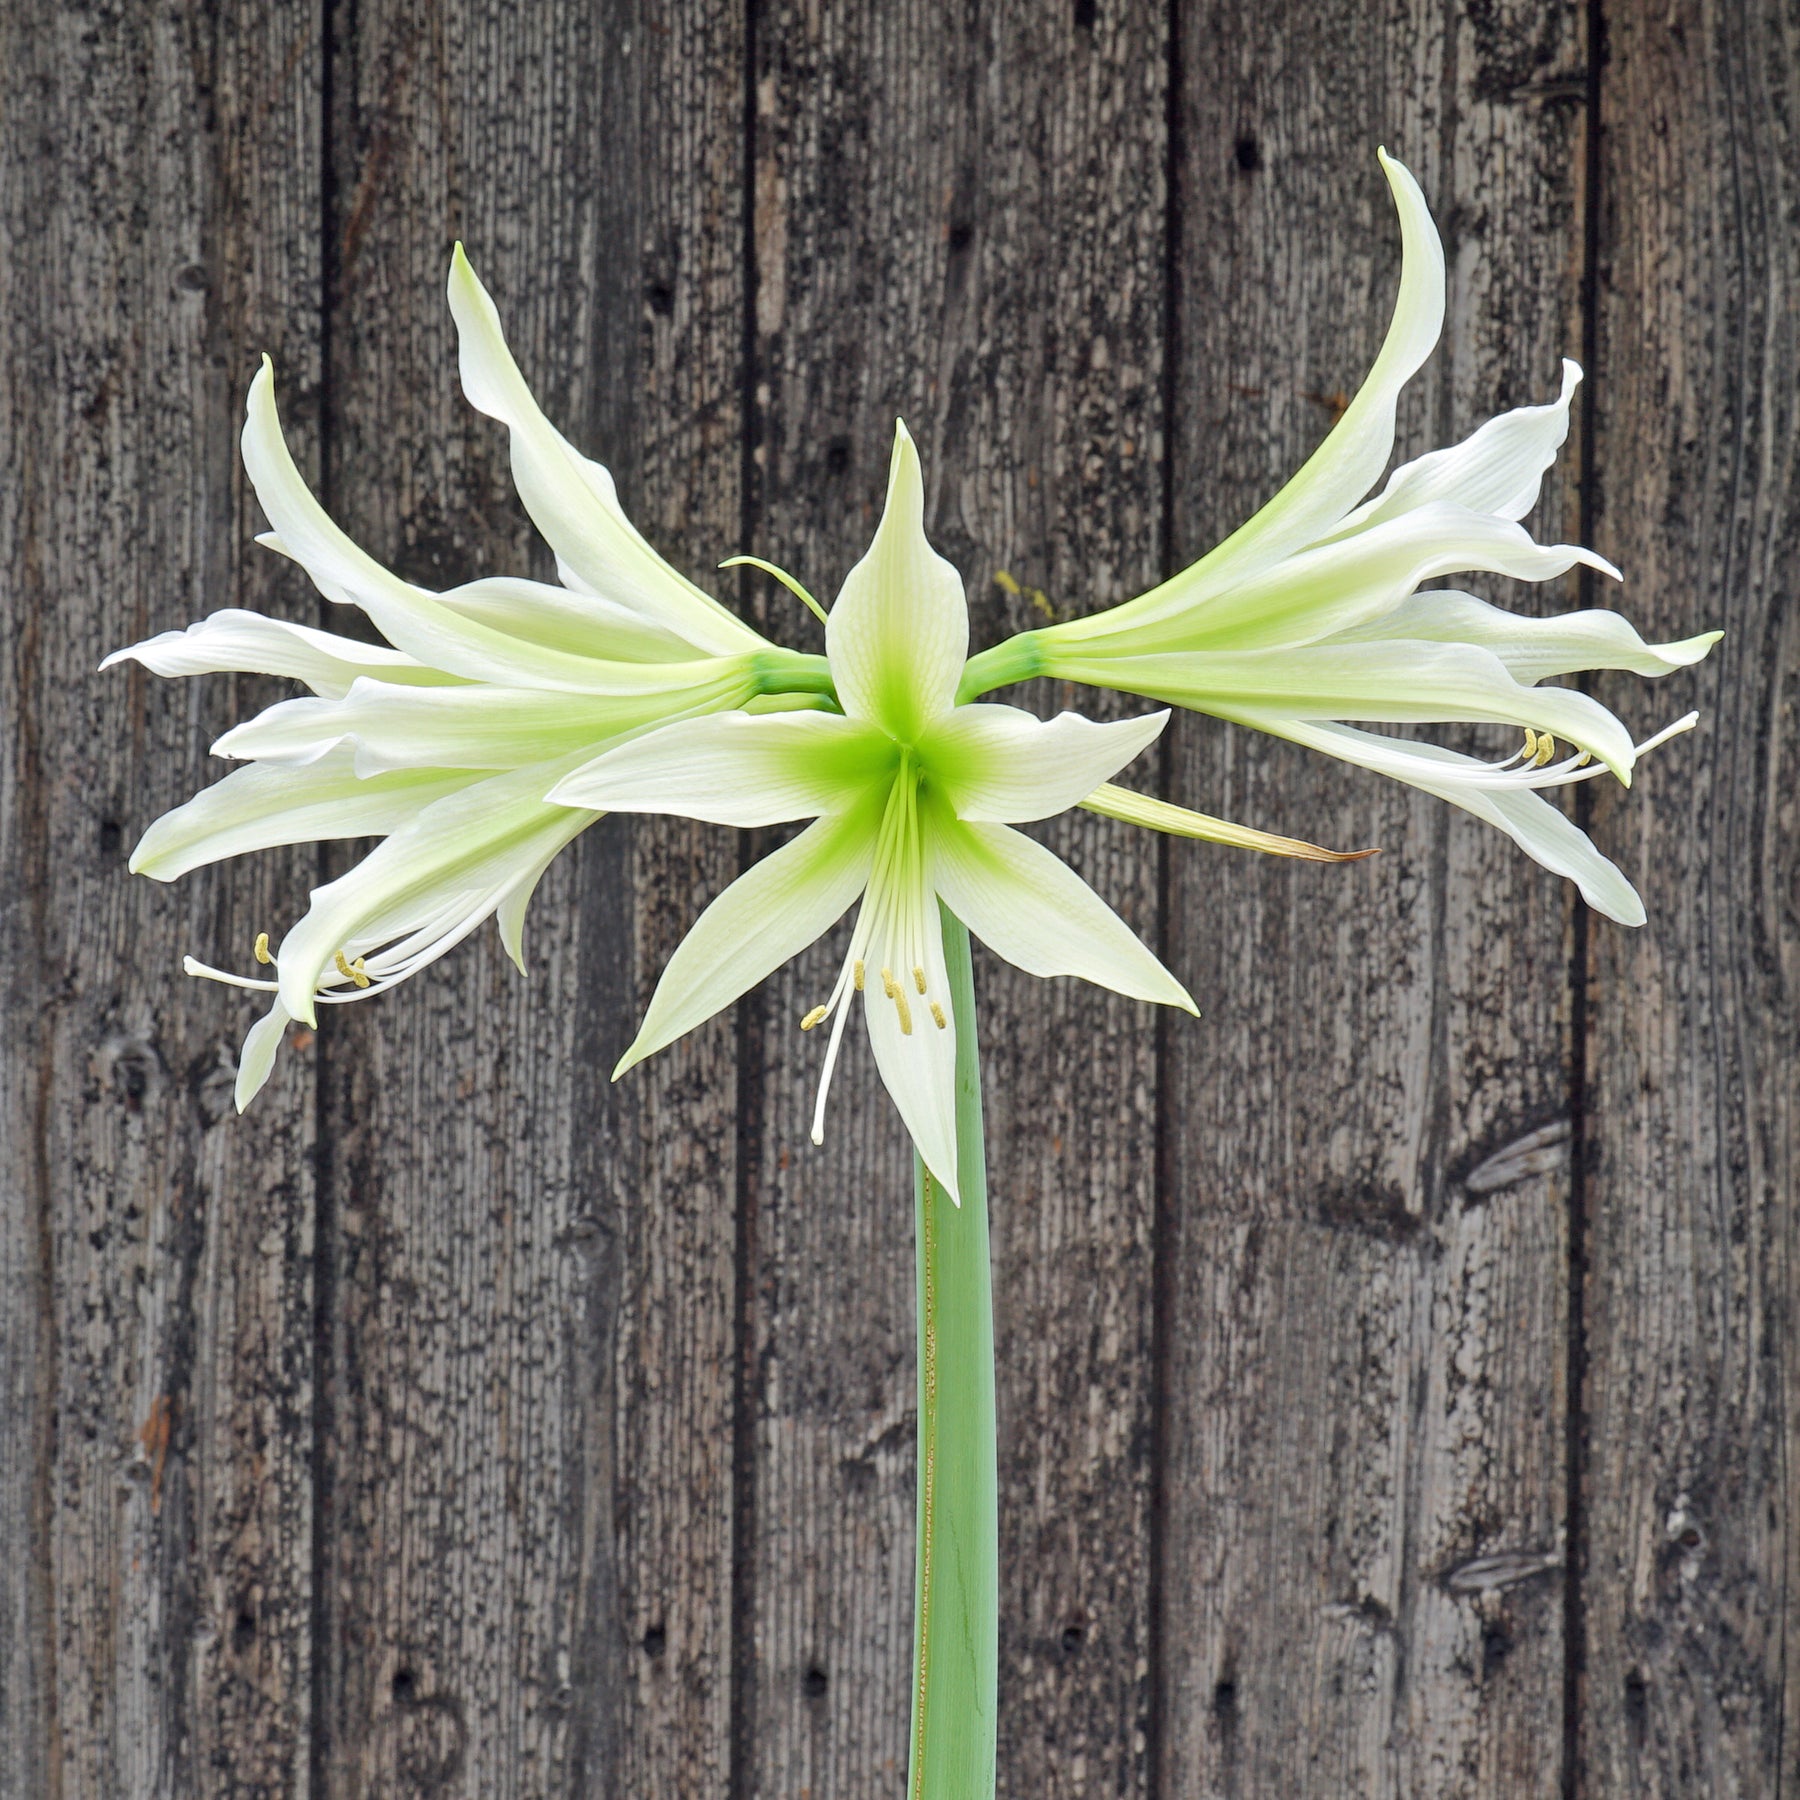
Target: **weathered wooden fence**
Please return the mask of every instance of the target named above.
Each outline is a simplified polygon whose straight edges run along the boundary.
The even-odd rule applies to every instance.
[[[1654,690],[1625,677],[1598,689],[1643,729],[1698,704],[1706,722],[1587,815],[1650,900],[1647,929],[1614,929],[1493,834],[1413,793],[1192,718],[1168,733],[1158,779],[1203,809],[1386,854],[1337,871],[1151,844],[1087,817],[1052,835],[1202,998],[1198,1023],[981,962],[994,1163],[1003,1486],[1002,1791],[1011,1796],[1770,1796],[1800,1792],[1800,1229],[1796,1206],[1800,456],[1800,21],[1790,0],[870,0],[752,5],[736,0],[198,0],[0,8],[0,521],[5,589],[0,1048],[0,1791],[37,1796],[898,1796],[903,1784],[912,1529],[911,1219],[903,1135],[857,1050],[824,1151],[804,1142],[814,1058],[791,1024],[823,989],[823,951],[614,1089],[605,1078],[672,943],[749,847],[710,828],[607,822],[551,872],[529,931],[529,983],[485,940],[379,1004],[333,1015],[241,1121],[228,1105],[241,997],[181,977],[183,950],[227,961],[292,918],[330,860],[302,850],[160,888],[124,872],[143,825],[210,776],[206,745],[275,684],[94,673],[108,649],[228,604],[318,617],[300,572],[262,551],[234,440],[256,354],[273,353],[297,441],[335,514],[399,570],[432,584],[545,564],[509,491],[502,435],[460,399],[443,285],[451,241],[465,239],[553,416],[613,465],[640,524],[688,569],[754,549],[828,592],[866,541],[897,411],[926,453],[931,534],[967,575],[978,638],[1125,596],[1217,539],[1296,467],[1379,343],[1399,266],[1378,141],[1418,171],[1450,250],[1451,327],[1401,415],[1409,451],[1554,387],[1561,352],[1589,364],[1580,425],[1539,522],[1615,557],[1646,636],[1728,628],[1711,662]],[[785,595],[732,577],[725,591],[810,643]]]

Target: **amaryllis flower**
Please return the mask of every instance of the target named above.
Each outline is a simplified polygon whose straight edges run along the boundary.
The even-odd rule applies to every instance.
[[[903,426],[897,430],[885,508],[869,551],[847,576],[827,619],[827,655],[840,711],[724,712],[667,726],[618,746],[562,780],[551,797],[594,810],[674,814],[743,828],[804,819],[817,821],[733,883],[707,909],[666,966],[640,1033],[614,1073],[621,1073],[727,1005],[861,904],[838,977],[801,1028],[831,1025],[812,1129],[819,1141],[830,1080],[851,1008],[859,992],[878,1067],[927,1167],[956,1198],[955,1015],[945,971],[939,901],[999,955],[1036,976],[1079,975],[1129,996],[1195,1010],[1187,992],[1081,878],[1012,824],[1049,817],[1085,800],[1158,735],[1168,714],[1102,724],[1066,713],[1046,722],[1008,705],[954,705],[970,628],[961,577],[925,540],[919,457]],[[1221,835],[1172,808],[1151,821],[1206,836]],[[1109,788],[1111,809],[1130,817],[1134,798]],[[1310,850],[1243,834],[1259,848]]]
[[[1553,677],[1613,668],[1655,677],[1700,660],[1720,633],[1648,646],[1618,613],[1590,609],[1547,619],[1520,617],[1457,589],[1416,590],[1454,572],[1489,572],[1537,583],[1582,564],[1617,579],[1608,561],[1578,545],[1539,545],[1518,522],[1535,504],[1543,474],[1564,441],[1580,369],[1566,361],[1558,399],[1495,417],[1462,443],[1400,466],[1375,497],[1364,499],[1392,456],[1397,397],[1440,338],[1445,297],[1443,250],[1418,184],[1403,166],[1381,153],[1403,231],[1403,276],[1391,328],[1367,380],[1323,444],[1288,485],[1217,549],[1155,589],[1121,606],[1022,635],[970,662],[961,698],[1038,673],[1151,697],[1288,738],[1434,793],[1501,828],[1544,866],[1576,880],[1589,904],[1627,924],[1643,923],[1644,907],[1628,881],[1540,791],[1610,772],[1628,784],[1636,756],[1696,722],[1692,713],[1638,746],[1611,712],[1586,694],[1542,683]],[[1451,722],[1501,724],[1523,734],[1512,753],[1490,761],[1361,726]]]
[[[562,586],[500,576],[435,594],[393,575],[334,525],[303,481],[282,438],[268,362],[252,383],[242,444],[246,467],[274,531],[259,541],[299,562],[328,601],[361,609],[386,641],[380,646],[236,609],[116,653],[168,676],[238,669],[294,678],[311,690],[227,732],[213,750],[247,764],[152,825],[130,859],[133,870],[165,881],[220,858],[293,842],[382,836],[385,841],[345,876],[313,891],[308,911],[274,946],[260,934],[254,956],[273,971],[266,979],[187,960],[188,972],[274,994],[273,1006],[246,1039],[235,1088],[240,1111],[266,1080],[288,1022],[316,1022],[316,1004],[371,997],[429,964],[494,916],[507,951],[521,966],[524,911],[546,865],[597,815],[545,798],[563,774],[590,761],[598,747],[672,720],[828,686],[823,659],[776,648],[657,556],[622,513],[609,472],[578,454],[542,416],[507,348],[495,309],[458,246],[449,283],[466,397],[510,428],[513,477],[526,507],[555,553]]]

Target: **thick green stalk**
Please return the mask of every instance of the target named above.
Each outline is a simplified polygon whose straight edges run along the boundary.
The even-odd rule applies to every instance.
[[[994,1357],[984,1145],[969,936],[964,925],[942,908],[943,938],[957,1038],[957,1129],[960,1208],[915,1156],[919,1358],[918,1533],[909,1800],[991,1800],[995,1790],[998,1635],[997,1460]]]

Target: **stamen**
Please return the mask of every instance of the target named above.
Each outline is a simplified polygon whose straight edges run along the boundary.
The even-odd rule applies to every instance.
[[[898,1011],[900,1024],[903,1035],[912,1035],[912,1019],[909,1005],[904,991],[896,985],[891,996],[894,1000]]]
[[[1574,766],[1578,768],[1584,768],[1593,761],[1591,752],[1583,749],[1576,758]]]
[[[919,995],[923,996],[926,991],[926,976],[923,967],[915,964],[912,972],[916,990]]]
[[[934,1000],[930,1005],[930,1011],[935,1024],[940,1030],[947,1029],[947,1020],[941,1005]]]
[[[1524,744],[1521,757],[1524,762],[1529,763],[1533,761],[1537,754],[1538,746],[1537,733],[1529,726],[1524,726]]]
[[[371,978],[366,974],[365,959],[359,956],[353,965],[346,961],[343,951],[339,949],[334,956],[335,966],[342,975],[353,982],[358,989],[367,989],[371,984]]]
[[[884,993],[891,1001],[900,998],[900,990],[890,969],[884,967],[880,970]]]
[[[801,1031],[809,1031],[822,1022],[829,1014],[829,1007],[825,1005],[819,1005],[808,1012],[801,1022]]]
[[[1537,752],[1531,763],[1535,767],[1542,767],[1552,760],[1556,750],[1556,740],[1551,733],[1543,733],[1540,737]]]
[[[853,965],[853,984],[856,991],[861,992],[865,990],[865,965],[862,959],[856,959]]]
[[[269,948],[269,937],[267,931],[258,933],[255,941],[254,950],[255,960],[260,964],[268,965],[273,963],[274,959]]]

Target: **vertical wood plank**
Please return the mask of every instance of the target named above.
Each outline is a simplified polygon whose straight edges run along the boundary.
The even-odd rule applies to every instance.
[[[1154,582],[1159,548],[1166,46],[1161,6],[774,8],[757,33],[757,543],[826,596],[865,548],[880,506],[897,411],[922,446],[932,541],[965,575],[979,645],[1031,624],[1123,598]],[[1147,1751],[1154,1025],[1149,1010],[1071,983],[1045,984],[979,957],[993,1203],[1002,1485],[1001,1792],[1024,1795],[1145,1792]],[[893,1795],[903,1786],[912,1598],[914,1433],[909,1149],[854,1026],[820,1151],[806,1142],[820,1047],[793,1029],[838,968],[841,932],[769,984],[757,1066],[755,1653],[753,1792]],[[1099,821],[1059,821],[1048,840],[1155,942],[1157,849]],[[769,607],[801,642],[806,621],[778,594]],[[1071,695],[1026,696],[1051,711]]]
[[[679,927],[735,864],[710,833],[608,822],[550,870],[526,935],[535,979],[521,984],[489,933],[328,1040],[330,1307],[328,1694],[320,1757],[332,1794],[722,1793],[727,1745],[735,1063],[728,1024],[700,1032],[610,1094],[605,1081]],[[725,4],[493,7],[363,4],[335,11],[329,497],[358,539],[427,585],[548,564],[510,490],[503,433],[462,401],[443,282],[458,235],[497,298],[516,354],[550,415],[613,467],[641,529],[699,578],[737,539],[740,456],[742,42],[737,10]]]
[[[1208,1016],[1170,1031],[1166,1310],[1160,1742],[1162,1792],[1482,1795],[1554,1791],[1561,1753],[1561,1561],[1571,902],[1554,880],[1462,814],[1288,747],[1194,719],[1184,724],[1173,789],[1183,803],[1313,839],[1385,848],[1375,863],[1325,871],[1181,849],[1171,858],[1170,952]],[[1576,6],[1465,8],[1422,1],[1374,16],[1358,5],[1232,5],[1191,12],[1181,42],[1174,563],[1190,561],[1274,491],[1327,429],[1336,397],[1355,391],[1385,328],[1398,276],[1398,238],[1373,151],[1383,141],[1418,173],[1444,232],[1451,274],[1446,340],[1401,407],[1401,454],[1456,440],[1498,409],[1555,393],[1558,354],[1579,349],[1581,14]],[[1548,540],[1574,530],[1569,492],[1553,485],[1534,522]],[[1570,605],[1568,588],[1499,595],[1527,611]],[[1509,1163],[1508,1148],[1547,1128],[1550,1156]]]
[[[1598,415],[1599,545],[1627,570],[1629,611],[1647,635],[1676,636],[1719,625],[1727,636],[1702,669],[1645,693],[1609,679],[1601,692],[1639,732],[1699,705],[1701,731],[1647,762],[1629,794],[1598,796],[1598,835],[1645,890],[1651,922],[1638,934],[1593,927],[1590,966],[1584,1517],[1580,1793],[1635,1796],[1787,1793],[1794,1779],[1800,1633],[1793,1597],[1800,1568],[1792,1468],[1800,1421],[1794,1338],[1797,1017],[1796,814],[1792,768],[1800,747],[1800,625],[1791,578],[1800,544],[1795,472],[1800,254],[1800,57],[1791,10],[1775,5],[1610,6],[1602,107],[1604,274]]]
[[[0,1543],[7,1569],[0,1627],[0,1788],[10,1794],[304,1793],[310,1680],[312,1086],[303,1061],[250,1120],[232,1115],[233,1059],[254,1009],[242,995],[184,979],[182,952],[235,964],[305,864],[285,853],[164,888],[128,877],[124,859],[144,826],[216,773],[205,747],[268,683],[172,683],[95,667],[107,651],[224,606],[264,606],[275,592],[237,466],[236,423],[256,352],[272,348],[306,381],[317,372],[318,55],[310,5],[15,10],[0,27],[9,90],[0,171],[0,447],[7,657],[0,675],[0,955],[6,971],[0,1173]]]

